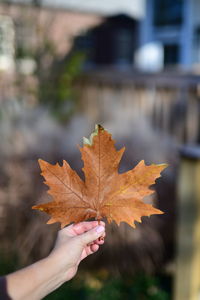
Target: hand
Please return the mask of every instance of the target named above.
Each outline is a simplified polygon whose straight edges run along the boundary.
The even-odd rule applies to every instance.
[[[100,245],[104,244],[104,240],[99,240],[100,235],[101,236],[105,237],[105,223],[101,221],[98,226],[98,221],[92,221],[90,222],[82,222],[77,224],[73,224],[59,231],[57,239],[54,248],[50,254],[49,259],[53,260],[55,264],[56,268],[60,269],[60,273],[63,274],[64,281],[70,280],[76,274],[80,261],[87,257],[88,255],[92,254],[98,250]]]
[[[60,285],[69,280],[76,274],[78,266],[81,260],[98,250],[100,245],[104,243],[104,240],[97,240],[101,236],[105,237],[105,224],[101,221],[98,227],[98,221],[91,222],[83,222],[73,225],[71,225],[59,231],[55,246],[49,256],[23,269],[6,276],[7,290],[9,297],[16,300],[37,300],[42,299],[51,292],[58,288]]]

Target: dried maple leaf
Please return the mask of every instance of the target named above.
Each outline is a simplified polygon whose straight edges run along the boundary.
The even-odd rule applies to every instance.
[[[148,166],[145,165],[144,161],[140,161],[136,167],[129,171],[121,174],[118,173],[118,167],[125,148],[117,151],[110,134],[99,125],[97,125],[95,131],[89,139],[84,138],[83,142],[83,146],[80,150],[84,164],[83,170],[85,177],[85,181],[82,181],[75,171],[73,171],[67,162],[63,160],[63,167],[58,164],[52,165],[40,159],[39,162],[45,182],[50,188],[48,192],[53,198],[52,202],[35,206],[32,208],[44,211],[52,216],[48,223],[60,222],[62,227],[72,222],[78,222],[92,218],[99,219],[106,217],[109,223],[113,220],[119,225],[121,221],[126,222],[131,226],[135,227],[134,221],[141,222],[141,216],[149,216],[153,214],[162,214],[163,212],[141,201],[144,197],[153,193],[149,188],[167,165],[163,164],[157,165],[153,164]]]

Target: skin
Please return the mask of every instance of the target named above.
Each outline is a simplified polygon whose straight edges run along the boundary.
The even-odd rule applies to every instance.
[[[68,226],[58,232],[57,238],[53,249],[49,256],[23,269],[6,276],[7,292],[11,299],[16,300],[36,300],[41,299],[59,287],[65,282],[68,281],[74,277],[78,269],[79,263],[88,256],[98,251],[99,247],[104,243],[104,239],[99,239],[100,236],[105,237],[105,223],[96,221],[92,221],[90,222],[82,222],[77,224]]]

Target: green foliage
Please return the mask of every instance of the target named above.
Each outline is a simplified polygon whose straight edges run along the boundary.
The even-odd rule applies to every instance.
[[[3,251],[0,251],[0,276],[2,276],[6,274],[8,274],[12,272],[16,271],[18,264],[18,260],[16,256],[17,255],[13,255],[13,258],[11,259],[4,254]]]
[[[134,276],[127,276],[119,277],[111,276],[108,271],[104,270],[94,274],[90,272],[83,271],[79,271],[75,278],[61,286],[61,287],[43,299],[48,300],[69,300],[73,299],[80,300],[124,300],[122,299],[131,300],[170,300],[171,298],[169,294],[171,288],[169,278],[165,277],[151,276],[143,274],[138,274]],[[17,262],[19,260],[14,255],[12,259],[5,258],[5,255],[0,255],[0,276],[7,274],[16,270],[16,269],[20,268]],[[162,288],[164,284],[165,288]]]
[[[33,48],[25,43],[16,43],[16,48],[15,55],[16,59],[32,58],[36,63],[37,67],[34,74],[35,78],[38,83],[37,90],[37,97],[40,103],[45,106],[48,107],[54,117],[55,117],[60,121],[67,121],[74,111],[76,107],[76,94],[73,85],[74,80],[79,76],[86,57],[85,53],[78,51],[73,51],[64,58],[60,59],[57,53],[57,45],[46,35],[41,45],[37,45],[37,47]],[[16,81],[18,88],[24,78],[18,76],[20,82]],[[30,27],[32,20],[27,25],[25,20],[23,24]],[[31,27],[34,27],[33,23]]]
[[[79,275],[71,281],[65,284],[55,292],[45,298],[47,300],[66,300],[70,299],[93,300],[120,300],[124,299],[129,300],[170,300],[169,294],[161,288],[159,278],[145,275],[138,275],[134,277],[130,278],[131,277],[121,278],[107,277],[103,279],[98,276],[90,277],[83,273],[81,276]]]
[[[60,62],[54,62],[48,71],[48,75],[40,79],[39,96],[40,102],[48,106],[56,118],[62,121],[68,120],[68,119],[72,114],[76,106],[76,94],[73,85],[74,80],[78,77],[81,71],[82,66],[85,59],[85,53],[77,52],[72,54],[69,58],[64,60]]]
[[[22,45],[17,45],[15,52],[15,58],[18,59],[30,58],[34,58],[34,52],[30,49],[28,49]]]

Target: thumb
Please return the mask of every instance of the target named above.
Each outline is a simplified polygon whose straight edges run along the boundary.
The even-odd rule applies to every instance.
[[[83,246],[87,245],[87,244],[92,242],[100,237],[105,231],[105,227],[101,225],[98,226],[76,237],[81,241],[81,242]]]

